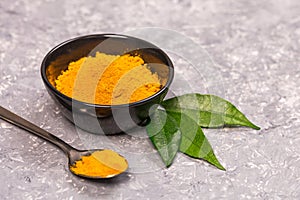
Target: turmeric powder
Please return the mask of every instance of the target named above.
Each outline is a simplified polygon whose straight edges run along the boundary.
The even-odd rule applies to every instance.
[[[95,57],[84,57],[76,61],[69,63],[67,70],[62,72],[55,81],[55,88],[64,94],[77,100],[89,103],[107,105],[127,104],[128,103],[136,102],[151,96],[161,89],[161,84],[157,74],[151,72],[144,60],[138,55],[134,56],[127,54],[119,56],[120,55],[110,55],[97,52]]]
[[[81,175],[91,177],[95,177],[108,178],[119,174],[123,172],[128,168],[128,164],[126,160],[118,154],[115,152],[111,150],[102,150],[100,151],[96,151],[91,154],[92,155],[83,156],[82,155],[81,160],[77,161],[72,165],[70,166],[70,170],[74,173],[78,175]]]

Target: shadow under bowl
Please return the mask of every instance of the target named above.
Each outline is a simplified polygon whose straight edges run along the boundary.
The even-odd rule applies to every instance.
[[[77,126],[85,130],[93,133],[114,134],[125,132],[137,126],[146,124],[150,115],[149,111],[152,106],[158,106],[163,100],[173,79],[174,73],[174,67],[169,57],[158,47],[146,41],[136,38],[124,35],[112,34],[97,34],[78,37],[64,42],[53,48],[44,58],[41,67],[41,73],[42,79],[49,94],[55,101],[65,116],[67,118]],[[67,68],[70,62],[75,61],[83,57],[90,56],[95,56],[96,52],[117,55],[129,54],[134,55],[140,55],[152,72],[157,74],[159,78],[163,83],[162,88],[155,94],[145,99],[133,103],[117,105],[105,105],[93,104],[82,102],[64,95],[56,89],[54,80]]]

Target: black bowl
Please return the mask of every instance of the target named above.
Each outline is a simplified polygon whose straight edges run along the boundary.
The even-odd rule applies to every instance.
[[[146,41],[136,38],[128,36],[115,34],[97,34],[78,37],[64,42],[53,48],[44,58],[41,67],[41,73],[43,81],[48,92],[61,109],[63,114],[77,126],[87,131],[95,133],[114,134],[124,132],[136,126],[146,124],[150,115],[149,111],[152,106],[157,106],[164,98],[173,79],[174,73],[173,65],[169,57],[158,47]],[[70,62],[75,61],[83,57],[95,55],[97,51],[108,54],[121,55],[127,53],[134,55],[139,54],[150,68],[151,71],[156,72],[159,78],[165,82],[161,90],[149,97],[140,101],[132,103],[119,105],[106,105],[92,104],[78,101],[67,96],[58,91],[53,84],[53,80],[65,70]]]

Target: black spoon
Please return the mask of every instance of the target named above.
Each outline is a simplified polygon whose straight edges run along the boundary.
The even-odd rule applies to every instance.
[[[124,169],[120,171],[116,170],[116,172],[105,177],[99,176],[91,176],[83,174],[76,174],[72,169],[71,171],[71,166],[72,166],[84,156],[88,156],[92,154],[93,152],[98,151],[108,151],[112,152],[112,150],[101,149],[85,150],[79,150],[74,148],[57,137],[35,125],[21,117],[0,106],[0,118],[10,123],[28,131],[33,134],[40,137],[49,142],[50,142],[61,149],[68,157],[69,163],[69,168],[72,173],[78,176],[84,177],[85,178],[100,179],[111,178],[120,174],[124,172],[128,167],[128,163],[126,159],[122,156],[116,153],[119,157],[118,160],[123,163],[120,163],[124,165],[125,165]]]

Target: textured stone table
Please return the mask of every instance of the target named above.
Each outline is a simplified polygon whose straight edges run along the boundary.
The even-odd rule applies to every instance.
[[[1,199],[169,199],[300,199],[300,33],[300,4],[298,0],[278,1],[257,0],[253,1],[179,1],[135,1],[131,0],[117,1],[62,1],[58,0],[38,1],[27,0],[21,1],[0,0],[0,104],[58,136],[75,147],[82,148],[107,147],[118,150],[128,157],[131,166],[127,174],[108,181],[87,181],[74,176],[68,171],[66,158],[61,151],[38,138],[3,121],[0,121],[0,183]],[[144,27],[157,27],[178,33],[191,40],[207,51],[214,63],[205,64],[209,57],[204,52],[193,48],[179,55],[166,49],[175,63],[176,78],[171,89],[178,93],[192,92],[184,88],[181,79],[188,83],[192,91],[216,94],[231,101],[255,123],[262,127],[260,131],[244,128],[229,128],[204,131],[221,163],[226,167],[227,171],[220,171],[202,161],[194,160],[179,154],[170,168],[166,169],[161,166],[159,158],[142,130],[126,135],[107,137],[91,134],[77,129],[63,116],[47,93],[42,83],[39,68],[44,55],[54,46],[67,39],[81,35],[95,33],[142,33],[137,28],[145,32]],[[203,58],[204,62],[199,66],[197,76],[193,76],[192,69],[187,61],[193,54],[195,59]],[[214,77],[206,69],[213,69],[218,76]],[[173,51],[178,46],[168,43]],[[154,34],[153,39],[159,40],[159,34]]]

